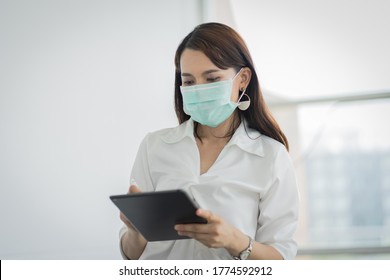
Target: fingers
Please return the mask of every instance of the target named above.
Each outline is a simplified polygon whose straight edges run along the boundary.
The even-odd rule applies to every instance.
[[[220,219],[210,211],[202,209],[197,209],[196,214],[196,215],[205,219],[209,222],[207,223],[219,222]]]
[[[208,240],[209,236],[209,234],[208,233],[190,232],[184,232],[178,231],[178,235],[183,236],[187,236],[187,237],[195,239],[203,243],[204,243],[204,241]]]
[[[136,193],[140,193],[142,192],[138,186],[136,185],[131,185],[129,188],[128,194]]]
[[[218,233],[218,231],[215,227],[215,225],[207,224],[187,224],[185,225],[176,225],[175,228],[177,231],[178,235],[183,236],[187,236],[187,237],[195,239],[210,248],[217,248],[222,246],[222,242],[221,237]]]
[[[210,225],[208,224],[176,224],[174,228],[177,232],[178,230],[179,235],[190,233],[207,233],[211,230],[209,229]]]
[[[203,218],[209,222],[206,224],[179,224],[175,225],[175,229],[179,235],[188,237],[193,238],[202,243],[206,246],[210,248],[218,248],[223,247],[227,239],[227,235],[229,235],[229,228],[222,218],[214,214],[210,211],[202,209],[197,209],[196,215]]]
[[[206,234],[210,232],[215,226],[217,224],[220,222],[220,218],[212,213],[211,211],[201,209],[197,209],[196,214],[198,216],[203,218],[207,220],[207,224],[196,224],[198,223],[190,224],[179,224],[175,225],[175,230],[177,230],[179,234],[184,234],[186,235],[191,232],[193,233]]]

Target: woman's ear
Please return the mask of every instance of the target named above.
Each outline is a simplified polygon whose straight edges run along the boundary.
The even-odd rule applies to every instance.
[[[240,88],[247,88],[247,87],[249,84],[252,74],[252,72],[250,68],[246,67],[244,67],[241,72],[240,77]]]

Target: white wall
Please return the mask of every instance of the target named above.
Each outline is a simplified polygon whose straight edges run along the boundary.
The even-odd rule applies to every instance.
[[[357,1],[353,0],[328,0],[324,1],[302,0],[230,0],[237,29],[246,41],[255,61],[264,94],[275,94],[290,99],[310,98],[363,92],[380,91],[388,92],[390,85],[389,75],[390,71],[390,22],[389,12],[390,8],[390,1],[384,0]]]
[[[0,8],[0,259],[111,259],[120,258],[118,247],[118,231],[121,225],[116,208],[109,200],[109,195],[127,192],[131,166],[140,141],[147,132],[161,128],[177,125],[173,107],[174,52],[180,41],[201,20],[199,0],[140,1],[68,0],[57,1],[1,0]]]

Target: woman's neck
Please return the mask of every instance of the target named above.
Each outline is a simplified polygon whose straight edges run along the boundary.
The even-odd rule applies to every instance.
[[[223,123],[216,127],[210,127],[199,124],[198,123],[196,136],[200,138],[201,141],[205,140],[208,141],[224,141],[228,142],[240,123],[240,118],[237,113],[234,113],[225,121]]]

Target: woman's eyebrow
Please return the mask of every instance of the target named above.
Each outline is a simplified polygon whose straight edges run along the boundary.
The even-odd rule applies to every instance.
[[[217,69],[211,69],[206,71],[205,72],[204,70],[203,75],[206,75],[212,73],[218,72],[221,70]]]
[[[217,69],[209,69],[211,70],[207,70],[202,73],[202,75],[206,75],[212,73],[218,72],[221,70]],[[181,73],[181,76],[188,76],[193,77],[193,75],[189,73]]]

